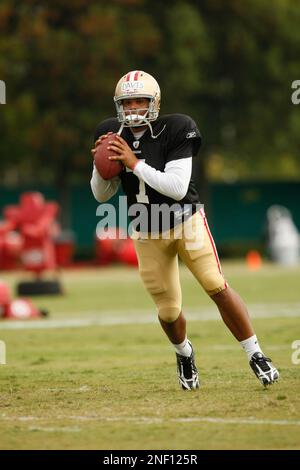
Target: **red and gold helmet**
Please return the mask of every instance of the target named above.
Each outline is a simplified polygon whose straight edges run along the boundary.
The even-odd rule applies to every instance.
[[[146,124],[147,125],[158,118],[160,106],[160,99],[161,97],[160,88],[156,80],[149,74],[143,71],[131,71],[124,75],[117,84],[115,92],[114,100],[116,107],[118,120],[125,126],[130,127],[141,126]],[[149,99],[149,107],[146,109],[136,110],[134,115],[126,113],[123,108],[123,100],[132,98],[145,98]]]

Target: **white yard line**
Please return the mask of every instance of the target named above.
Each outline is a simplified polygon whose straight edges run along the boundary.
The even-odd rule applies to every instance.
[[[236,351],[238,346],[236,342],[235,344],[231,345],[222,344],[212,345],[207,346],[210,350],[223,351]],[[269,345],[268,343],[268,351],[272,350],[273,351],[277,351],[286,350],[291,351],[291,345],[289,344],[283,344]]]
[[[0,330],[46,329],[65,328],[76,328],[94,326],[99,326],[127,324],[142,324],[157,323],[156,312],[154,307],[152,311],[146,310],[136,310],[124,311],[121,316],[119,311],[104,312],[104,314],[95,312],[81,312],[82,318],[77,318],[47,319],[23,321],[17,321],[13,320],[7,321],[0,321]],[[289,318],[300,317],[300,303],[292,303],[288,304],[253,304],[247,305],[252,318],[278,318],[282,317]],[[203,308],[199,307],[199,309],[190,309],[184,310],[189,321],[196,321],[219,320],[220,316],[215,307],[207,307]],[[58,312],[57,316],[61,315]]]
[[[284,426],[289,425],[300,426],[300,420],[275,420],[248,418],[223,418],[215,417],[217,418],[203,417],[194,417],[192,418],[178,418],[170,421],[173,421],[182,423],[205,422],[209,423],[226,424],[246,424],[265,425]]]
[[[42,389],[43,391],[52,392],[60,392],[71,393],[78,392],[83,393],[81,392],[86,392],[90,391],[90,387],[84,385],[78,388],[68,388],[64,387],[60,388],[61,387],[55,388],[48,388]]]
[[[87,416],[61,415],[54,417],[44,418],[46,417],[22,416],[15,417],[13,416],[0,415],[0,421],[9,421],[14,422],[19,421],[23,422],[32,421],[75,421],[88,422],[92,421],[101,423],[106,422],[125,422],[139,424],[150,424],[187,423],[187,424],[200,423],[222,424],[226,425],[230,424],[241,425],[260,425],[283,426],[300,426],[300,420],[279,420],[248,418],[232,418],[210,417],[202,417],[172,418],[168,419],[153,417],[128,417],[124,416],[108,417],[97,416],[95,415]],[[77,432],[77,427],[46,427],[40,426],[38,427],[30,426],[29,430],[51,430],[51,432],[62,432],[69,430],[68,432]]]
[[[81,430],[81,428],[77,427],[44,427],[40,426],[34,427],[32,426],[28,428],[29,431],[33,431],[52,432],[61,433],[80,432]]]

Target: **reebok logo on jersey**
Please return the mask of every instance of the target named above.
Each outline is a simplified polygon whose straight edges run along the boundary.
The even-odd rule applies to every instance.
[[[192,132],[187,133],[186,137],[187,139],[196,137],[197,135],[196,131],[190,131]]]

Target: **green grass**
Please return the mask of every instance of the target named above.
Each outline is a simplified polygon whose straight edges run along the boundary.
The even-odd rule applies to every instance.
[[[189,322],[189,332],[197,353],[197,360],[202,382],[201,389],[196,392],[182,392],[177,385],[174,353],[157,323],[53,329],[0,330],[0,338],[7,343],[7,366],[0,366],[1,383],[0,396],[1,449],[300,449],[300,366],[291,363],[291,343],[300,338],[299,317],[281,317],[271,319],[255,318],[253,322],[263,348],[280,368],[281,378],[279,383],[265,390],[261,386],[250,369],[244,353],[220,320]],[[135,271],[117,267],[112,269],[71,271],[62,274],[66,295],[59,298],[41,298],[34,301],[50,309],[52,319],[95,316],[131,317],[131,312],[155,311]],[[268,265],[256,273],[247,272],[242,264],[224,264],[224,270],[230,282],[250,304],[287,305],[292,309],[299,301],[298,288],[300,269],[284,270]],[[212,304],[186,270],[182,270],[182,283],[185,309],[189,310],[213,308]],[[15,275],[6,275],[5,279],[13,284],[16,279]],[[218,422],[204,419],[217,418]]]

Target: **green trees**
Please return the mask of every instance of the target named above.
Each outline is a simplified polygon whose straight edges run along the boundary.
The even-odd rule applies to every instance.
[[[135,11],[134,2],[113,2],[104,7],[101,2],[86,0],[67,2],[56,0],[41,6],[39,2],[26,0],[20,7],[12,0],[6,0],[1,4],[0,17],[1,32],[0,41],[0,76],[7,84],[7,105],[1,108],[1,139],[0,143],[1,165],[5,180],[55,182],[61,189],[71,181],[79,180],[88,175],[91,167],[90,149],[93,141],[93,133],[97,123],[105,117],[114,113],[112,98],[115,82],[121,73],[126,71],[132,62],[138,67],[141,56],[144,61],[159,54],[159,45],[155,28],[145,13]]]
[[[2,0],[0,7],[0,79],[6,82],[7,104],[0,106],[0,167],[2,184],[37,181],[54,183],[61,188],[66,188],[70,182],[88,180],[91,166],[90,150],[95,126],[102,119],[115,113],[112,97],[116,80],[126,71],[134,69],[146,69],[159,80],[162,90],[162,112],[182,112],[191,114],[198,122],[205,141],[203,153],[207,156],[208,172],[212,178],[226,178],[278,176],[300,177],[299,138],[300,108],[291,103],[292,81],[299,78],[300,38],[298,31],[300,6],[291,0],[273,0],[271,7],[268,0],[218,0],[188,1],[112,0],[108,2],[85,0],[40,2],[35,0],[25,0],[21,3],[13,0]]]
[[[220,1],[206,2],[202,13],[210,32],[210,42],[214,56],[210,65],[211,81],[215,86],[215,103],[211,107],[213,118],[207,131],[210,145],[218,144],[217,152],[222,153],[224,169],[229,168],[234,172],[233,177],[242,177],[263,178],[300,177],[299,135],[300,109],[291,104],[291,83],[299,73],[300,38],[297,25],[300,14],[300,6],[289,0],[276,0],[271,4],[265,0],[248,0],[241,2],[232,1]],[[217,124],[214,130],[213,121]]]

